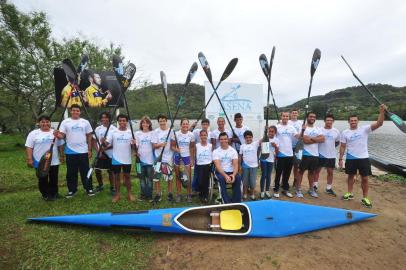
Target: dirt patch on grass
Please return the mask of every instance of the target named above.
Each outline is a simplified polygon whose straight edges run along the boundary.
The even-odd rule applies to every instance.
[[[313,199],[306,196],[304,200],[290,199],[292,201],[298,201],[306,203],[373,212],[379,214],[376,218],[350,225],[283,238],[239,238],[173,235],[163,234],[159,236],[155,243],[156,255],[153,261],[152,269],[278,269],[404,269],[406,261],[406,186],[394,183],[377,181],[371,178],[370,183],[370,197],[374,205],[370,210],[365,208],[360,205],[361,194],[360,183],[356,182],[355,197],[354,201],[343,201],[338,197],[334,198],[319,191],[320,199]],[[346,190],[346,175],[335,171],[334,188],[340,197]],[[321,173],[321,191],[325,186],[325,173]]]

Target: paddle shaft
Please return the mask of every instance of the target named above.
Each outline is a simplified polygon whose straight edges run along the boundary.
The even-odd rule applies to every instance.
[[[214,96],[221,82],[221,80],[217,85],[215,89],[214,87],[214,91],[211,95],[207,103],[206,103],[199,116],[197,119],[196,124],[200,121],[203,116],[203,115],[205,112],[207,107]],[[193,131],[195,127],[194,127],[190,130]]]

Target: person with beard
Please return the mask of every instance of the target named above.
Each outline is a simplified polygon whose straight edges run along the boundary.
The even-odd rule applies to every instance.
[[[308,194],[316,199],[318,196],[317,192],[313,187],[313,183],[314,175],[316,171],[318,166],[319,156],[319,143],[322,143],[326,140],[320,128],[314,126],[316,119],[316,114],[313,112],[309,112],[307,115],[305,130],[303,134],[303,156],[299,166],[299,170],[298,177],[296,185],[296,196],[299,198],[303,198],[303,194],[301,190],[301,184],[305,170],[309,171],[308,172],[309,189]]]
[[[368,146],[368,137],[370,133],[382,126],[385,118],[385,111],[387,108],[384,104],[380,105],[380,110],[378,118],[375,123],[358,127],[358,115],[350,115],[348,119],[350,127],[342,132],[340,142],[341,142],[339,154],[339,167],[343,169],[343,157],[346,149],[347,150],[345,166],[345,172],[348,176],[347,180],[348,188],[343,197],[344,200],[350,200],[354,198],[353,192],[354,178],[358,171],[361,176],[361,186],[363,193],[363,198],[360,203],[366,207],[371,208],[372,204],[368,196],[368,176],[371,175],[371,166],[369,161]]]
[[[112,98],[111,92],[107,90],[107,91],[103,93],[100,88],[101,83],[101,79],[99,74],[92,71],[89,71],[89,77],[88,77],[90,84],[90,86],[86,88],[85,93],[85,100],[86,100],[89,107],[103,107],[107,105],[107,104]]]

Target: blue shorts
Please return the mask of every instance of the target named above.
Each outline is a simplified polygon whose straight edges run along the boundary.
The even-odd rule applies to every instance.
[[[191,161],[190,156],[185,157],[181,157],[179,154],[175,154],[174,157],[174,164],[177,166],[179,166],[181,161],[182,160],[185,166],[187,166],[191,164]]]

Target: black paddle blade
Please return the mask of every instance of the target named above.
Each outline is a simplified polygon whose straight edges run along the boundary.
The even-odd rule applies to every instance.
[[[168,90],[166,76],[164,72],[162,71],[160,71],[161,84],[162,84],[164,95],[166,100],[168,96],[167,93],[167,88]]]
[[[62,67],[70,83],[75,83],[77,78],[77,73],[76,75],[75,69],[72,62],[69,58],[62,60]]]
[[[210,67],[207,60],[205,56],[202,52],[199,52],[198,54],[198,58],[201,65],[206,75],[206,76],[211,84],[212,84],[212,76]]]
[[[135,75],[136,71],[136,66],[132,63],[131,63],[125,68],[123,78],[123,86],[124,90],[128,89],[128,88],[130,85],[132,80]]]
[[[269,74],[271,74],[272,66],[273,66],[273,62],[275,54],[275,51],[276,49],[274,45],[271,53],[271,56],[269,66]]]
[[[259,62],[262,70],[264,74],[267,79],[269,78],[269,67],[267,58],[265,54],[261,54],[259,57]]]
[[[87,54],[84,54],[82,57],[82,58],[79,65],[78,66],[76,70],[79,75],[86,67],[89,61],[89,58]]]
[[[313,55],[311,65],[311,76],[313,77],[314,74],[320,61],[321,55],[321,51],[317,48],[316,48]]]
[[[221,82],[225,80],[233,71],[238,62],[238,58],[233,58],[229,63],[223,73],[223,74],[220,79]]]
[[[405,121],[395,114],[391,112],[387,111],[386,110],[386,114],[395,125],[404,133],[406,133],[406,125]]]
[[[195,62],[194,62],[191,67],[187,76],[185,83],[185,87],[189,84],[195,75],[197,71],[198,67],[198,64]]]
[[[112,61],[113,69],[117,77],[121,77],[124,76],[124,66],[122,60],[119,56],[115,55],[114,55],[112,59]]]

